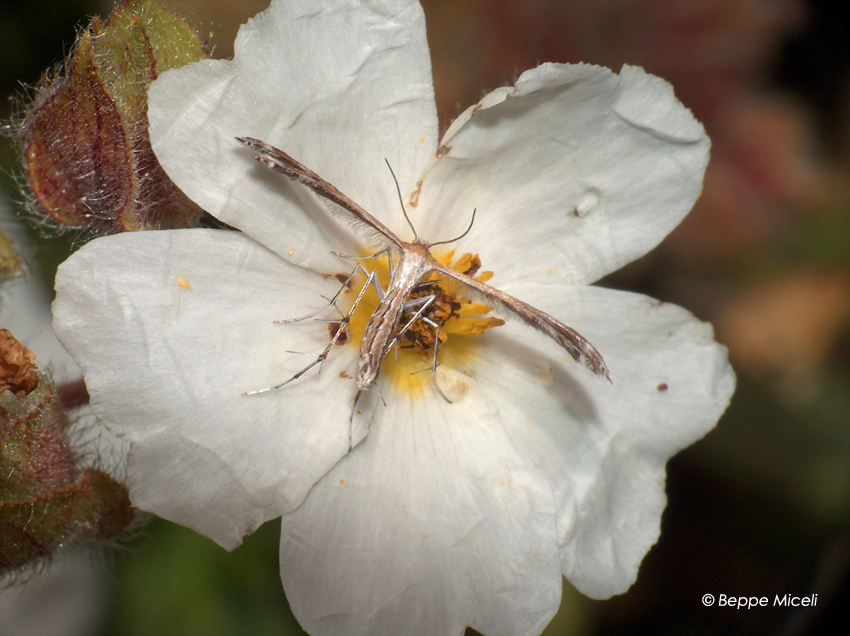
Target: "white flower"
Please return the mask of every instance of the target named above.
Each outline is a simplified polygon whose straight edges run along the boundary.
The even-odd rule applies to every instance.
[[[282,515],[281,575],[292,609],[310,634],[461,634],[467,625],[491,636],[540,633],[558,607],[562,573],[584,593],[599,598],[622,592],[634,581],[640,561],[658,537],[667,459],[711,429],[729,401],[735,380],[723,347],[713,341],[711,328],[677,306],[588,284],[651,250],[685,215],[699,194],[710,143],[702,128],[662,80],[629,66],[616,75],[598,66],[546,64],[521,75],[516,86],[496,90],[461,115],[439,143],[424,19],[419,3],[291,0],[276,2],[239,31],[234,61],[206,61],[163,74],[151,88],[151,135],[156,153],[172,180],[204,209],[240,231],[182,230],[119,235],[95,240],[63,264],[57,278],[56,331],[85,370],[93,404],[102,421],[131,444],[128,473],[134,504],[203,533],[230,549],[265,520]],[[614,383],[593,374],[527,325],[512,321],[475,336],[452,336],[440,349],[439,383],[452,393],[451,405],[431,387],[429,372],[416,376],[387,356],[376,390],[362,394],[353,417],[359,336],[353,324],[350,344],[334,347],[320,374],[314,369],[279,390],[247,397],[241,393],[277,385],[311,360],[287,351],[319,353],[329,342],[329,325],[321,322],[274,323],[318,310],[340,287],[333,275],[350,273],[354,262],[332,254],[365,255],[375,251],[305,187],[256,163],[236,136],[256,137],[278,146],[329,181],[407,241],[412,239],[384,158],[395,171],[410,220],[421,238],[434,242],[458,237],[478,210],[470,233],[443,249],[478,254],[494,285],[577,328],[604,356]]]

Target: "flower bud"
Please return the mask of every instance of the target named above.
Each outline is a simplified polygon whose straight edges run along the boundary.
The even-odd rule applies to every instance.
[[[71,447],[68,439],[70,421],[50,382],[37,372],[32,352],[18,343],[7,330],[0,330],[0,577],[36,565],[57,555],[61,549],[85,540],[107,540],[117,536],[131,524],[134,516],[126,487],[98,467],[84,466],[81,458]]]
[[[106,23],[95,17],[88,29],[82,32],[66,65],[66,73],[61,79],[45,82],[23,122],[25,172],[33,197],[53,222],[63,226],[110,232],[195,226],[201,212],[167,177],[152,151],[148,134],[147,88],[159,73],[207,57],[198,33],[179,17],[145,0],[126,0],[115,9]]]

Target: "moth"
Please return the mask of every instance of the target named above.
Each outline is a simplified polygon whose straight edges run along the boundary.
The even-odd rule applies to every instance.
[[[413,242],[403,241],[382,223],[331,184],[281,150],[260,140],[248,137],[237,137],[238,141],[256,151],[256,159],[306,186],[318,195],[337,205],[331,211],[376,241],[383,249],[371,258],[386,252],[390,257],[391,275],[387,290],[382,290],[375,276],[360,266],[369,278],[355,301],[355,307],[371,282],[381,299],[367,323],[363,334],[355,382],[360,392],[367,390],[376,384],[382,362],[405,330],[417,319],[426,319],[423,315],[429,301],[428,296],[410,301],[410,295],[426,277],[435,274],[462,284],[469,292],[503,316],[517,318],[548,336],[569,353],[572,358],[595,373],[611,381],[610,373],[601,355],[594,346],[576,331],[550,315],[510,295],[440,263],[430,254],[430,248],[450,241],[428,243],[419,238],[402,205],[402,211],[414,234]],[[281,388],[324,360],[343,331],[341,325],[331,342],[312,364],[279,385],[245,394],[263,393]],[[413,317],[403,322],[403,315],[416,307]],[[436,338],[432,372],[436,370]],[[465,233],[451,241],[458,240],[472,228],[472,222]]]

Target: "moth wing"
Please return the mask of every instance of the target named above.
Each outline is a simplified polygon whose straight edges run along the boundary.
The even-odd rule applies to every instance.
[[[604,377],[611,383],[611,375],[599,351],[585,338],[576,331],[550,315],[498,289],[435,262],[431,265],[436,272],[466,286],[478,300],[494,308],[497,314],[507,317],[517,318],[551,338],[571,355],[574,360],[582,364],[596,374]]]
[[[402,250],[404,245],[397,236],[373,216],[331,184],[280,149],[260,140],[248,137],[236,137],[238,141],[258,152],[255,158],[263,163],[310,188],[313,192],[335,204],[328,208],[331,212],[359,230],[367,234],[383,247],[392,247]]]

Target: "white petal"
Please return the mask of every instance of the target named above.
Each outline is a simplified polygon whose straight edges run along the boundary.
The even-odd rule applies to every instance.
[[[316,485],[300,508],[282,519],[281,575],[290,605],[304,629],[315,636],[337,634],[450,635],[461,636],[468,625],[489,636],[539,634],[558,608],[562,581],[555,533],[556,521],[551,485],[512,448],[487,401],[472,397],[450,406],[434,393],[426,400],[407,398],[385,387],[386,407],[378,404],[369,436]]]
[[[547,64],[522,74],[515,88],[499,89],[465,112],[444,136],[438,156],[425,176],[418,205],[423,216],[420,234],[435,242],[460,235],[468,224],[473,209],[478,210],[471,232],[456,244],[459,251],[479,252],[485,267],[498,271],[495,283],[535,281],[544,274],[560,284],[588,284],[649,251],[665,237],[690,210],[700,192],[710,144],[700,123],[675,99],[671,85],[634,67],[624,67],[619,76],[602,67]]]
[[[437,123],[424,18],[418,2],[395,0],[368,3],[342,0],[324,1],[319,9],[313,0],[281,0],[243,26],[236,40],[234,61],[204,61],[164,73],[150,88],[150,133],[154,150],[171,179],[198,204],[219,219],[242,230],[287,259],[327,273],[335,271],[336,261],[329,253],[332,249],[354,254],[361,245],[350,238],[351,228],[330,220],[328,212],[301,186],[253,161],[252,153],[235,142],[235,136],[251,136],[279,147],[330,182],[393,229],[400,228],[401,212],[394,184],[384,159],[392,165],[403,191],[410,192],[436,147]]]
[[[713,427],[727,405],[734,388],[734,375],[727,361],[726,349],[713,340],[712,329],[681,308],[638,295],[599,288],[576,288],[553,296],[552,288],[540,285],[524,288],[524,299],[574,326],[600,350],[612,374],[612,385],[577,364],[563,351],[525,325],[514,323],[488,333],[489,346],[482,347],[474,368],[475,390],[490,393],[499,405],[499,420],[508,432],[514,448],[554,485],[558,511],[558,535],[564,575],[583,593],[599,599],[623,592],[634,582],[640,562],[659,534],[660,516],[666,503],[664,492],[666,460],[681,449],[700,438]]]
[[[256,396],[242,396],[242,392],[270,387],[287,379],[313,359],[287,352],[319,353],[328,342],[328,325],[311,320],[279,325],[272,321],[302,316],[327,304],[319,295],[333,296],[340,283],[290,264],[239,233],[210,230],[185,230],[126,234],[97,239],[81,249],[58,269],[53,323],[61,340],[84,369],[94,409],[102,423],[131,444],[128,472],[132,501],[136,506],[195,529],[231,549],[262,522],[296,507],[316,480],[348,452],[354,381],[341,379],[342,370],[354,376],[356,352],[352,346],[336,347],[319,376],[315,370],[280,390]]]

